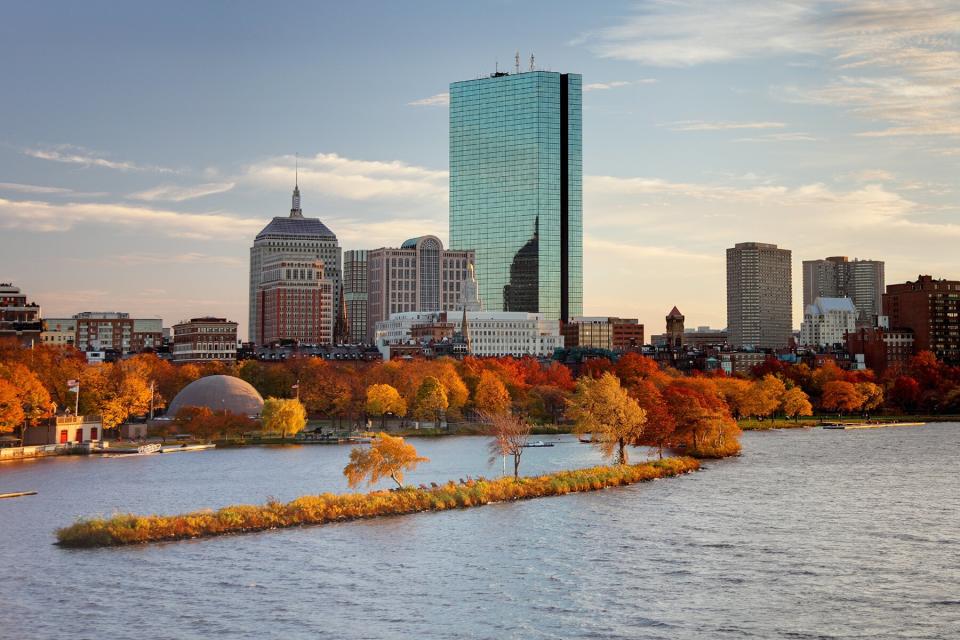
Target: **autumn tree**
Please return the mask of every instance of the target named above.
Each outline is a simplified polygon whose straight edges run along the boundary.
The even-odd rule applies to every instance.
[[[513,460],[514,477],[519,478],[519,468],[523,451],[529,440],[532,425],[522,417],[511,413],[480,413],[484,422],[490,425],[490,434],[493,438],[488,446],[490,456],[488,461],[492,465],[500,456],[511,456]]]
[[[535,421],[557,424],[561,421],[566,407],[569,394],[562,389],[551,385],[538,385],[529,389],[524,405],[524,411]]]
[[[0,433],[10,433],[23,424],[25,417],[16,389],[11,383],[4,379],[0,378]]]
[[[858,409],[864,412],[868,412],[880,406],[883,402],[884,397],[882,387],[872,382],[860,382],[855,385],[856,392],[864,399]]]
[[[841,414],[855,411],[863,405],[865,398],[856,388],[852,383],[840,380],[834,380],[824,384],[821,399],[821,404],[825,409],[837,411]]]
[[[386,415],[393,414],[401,418],[407,413],[407,404],[395,388],[387,384],[374,384],[367,387],[365,409],[367,414],[376,417],[381,417],[381,428],[385,426]]]
[[[405,471],[412,471],[421,463],[430,461],[429,459],[418,455],[414,446],[405,442],[402,437],[394,437],[382,432],[373,439],[370,447],[356,447],[351,450],[350,461],[342,471],[350,487],[355,487],[365,479],[372,485],[387,477],[391,478],[401,490]]]
[[[305,406],[298,400],[292,399],[268,398],[264,403],[261,415],[261,422],[263,430],[267,432],[280,433],[283,439],[300,431],[305,427],[307,423]]]
[[[626,446],[638,440],[642,434],[646,420],[646,413],[638,404],[620,385],[619,379],[607,371],[598,378],[583,377],[578,381],[574,395],[570,402],[570,413],[575,422],[577,434],[591,434],[591,441],[597,445],[604,457],[615,456],[617,464],[628,464]]]
[[[675,437],[676,425],[675,418],[668,408],[662,393],[649,377],[635,381],[629,392],[646,414],[646,423],[643,428],[643,432],[635,444],[656,448],[658,452],[658,456],[662,459],[664,447],[669,446]]]
[[[903,375],[896,378],[890,391],[890,398],[902,411],[909,412],[914,412],[918,407],[921,397],[922,391],[919,384],[913,377]]]
[[[184,406],[178,410],[174,419],[178,432],[191,434],[201,440],[208,441],[213,437],[215,425],[212,419],[213,413],[208,407],[192,406]]]
[[[428,376],[422,382],[417,392],[414,409],[414,417],[419,420],[435,419],[435,427],[439,427],[441,417],[448,406],[448,399],[446,390],[440,381],[432,376]]]
[[[788,418],[793,418],[797,421],[800,416],[811,416],[813,413],[813,408],[806,393],[799,387],[794,386],[786,390],[781,400],[780,409]]]
[[[474,396],[474,405],[478,411],[490,414],[500,414],[509,412],[511,405],[511,399],[508,391],[497,375],[490,371],[483,371],[480,376]]]
[[[779,407],[783,397],[786,392],[786,387],[782,380],[771,374],[767,374],[761,379],[753,383],[751,393],[755,399],[755,404],[752,415],[759,417],[767,417],[774,413]]]
[[[23,427],[37,425],[40,420],[53,415],[52,401],[48,392],[34,372],[24,365],[19,363],[0,364],[0,377],[10,384],[14,389],[23,417],[21,418]]]

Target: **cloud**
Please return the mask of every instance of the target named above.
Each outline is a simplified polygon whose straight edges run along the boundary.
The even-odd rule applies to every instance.
[[[734,139],[735,142],[795,142],[818,141],[823,139],[805,132],[783,132],[781,133],[766,134],[761,136],[738,138]]]
[[[657,79],[648,78],[637,81],[618,81],[591,83],[582,86],[582,91],[587,92],[601,90],[607,90],[638,84],[652,84],[657,82]]]
[[[122,171],[170,173],[176,173],[174,169],[152,165],[142,165],[127,161],[119,161],[106,158],[101,154],[73,145],[59,145],[49,149],[28,148],[23,151],[25,155],[35,158],[55,162],[80,165],[86,167],[96,167]]]
[[[192,252],[173,254],[149,252],[143,252],[134,254],[111,255],[104,258],[81,258],[71,259],[72,262],[85,264],[134,266],[145,265],[203,264],[237,266],[244,264],[240,257],[210,255],[197,252]]]
[[[679,121],[669,124],[668,128],[673,131],[705,131],[728,130],[751,129],[766,129],[783,128],[787,126],[785,123],[779,122],[760,121],[756,122],[711,122],[696,120],[688,120],[686,121]]]
[[[0,182],[0,191],[5,191],[35,195],[59,195],[75,197],[95,197],[107,195],[105,192],[80,192],[67,188],[54,187],[26,184]]]
[[[299,157],[299,182],[306,198],[308,193],[318,193],[355,201],[394,200],[399,205],[408,205],[413,201],[428,201],[437,206],[445,203],[448,196],[448,171],[430,169],[397,161],[377,161],[349,159],[334,153],[319,153],[314,156]],[[279,189],[290,189],[295,181],[294,169],[295,159],[291,156],[279,156],[248,166],[243,179],[257,186],[267,186]]]
[[[65,232],[81,224],[100,224],[142,231],[148,229],[153,232],[172,237],[200,239],[217,238],[250,238],[264,226],[263,220],[244,218],[219,212],[203,213],[188,213],[134,206],[104,203],[72,203],[60,204],[38,201],[12,201],[0,198],[0,228],[19,229],[35,232]]]
[[[410,106],[426,106],[430,107],[439,106],[448,106],[450,98],[448,92],[443,93],[439,93],[429,97],[420,99],[407,103]]]
[[[230,182],[222,183],[208,183],[187,187],[172,185],[163,185],[139,192],[131,194],[130,198],[143,201],[163,201],[180,202],[226,192],[234,189],[235,183]]]

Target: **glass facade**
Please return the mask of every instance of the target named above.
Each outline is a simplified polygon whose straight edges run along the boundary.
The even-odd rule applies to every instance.
[[[541,313],[556,320],[582,314],[582,111],[580,75],[541,71],[513,74],[495,74],[490,77],[450,84],[450,248],[476,250],[476,274],[484,307],[490,311],[519,311]]]

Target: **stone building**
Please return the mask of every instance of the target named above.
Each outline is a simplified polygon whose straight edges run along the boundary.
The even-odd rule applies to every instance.
[[[172,327],[173,333],[172,360],[176,362],[205,362],[216,360],[227,362],[236,361],[237,345],[237,323],[224,318],[210,317],[199,317],[178,323]]]
[[[774,244],[746,242],[727,249],[727,304],[728,338],[730,345],[736,348],[776,349],[789,346],[792,335],[792,301],[791,252]]]

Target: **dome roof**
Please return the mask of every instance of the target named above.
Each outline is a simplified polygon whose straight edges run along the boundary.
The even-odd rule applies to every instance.
[[[336,239],[336,235],[317,218],[293,217],[276,217],[255,237],[259,240],[269,237],[301,236],[305,237],[329,239]]]
[[[261,414],[263,406],[263,399],[253,386],[238,377],[223,375],[214,375],[197,379],[182,389],[168,406],[167,415],[174,417],[181,408],[189,406],[206,407],[213,411],[228,411],[239,415],[252,416]]]

